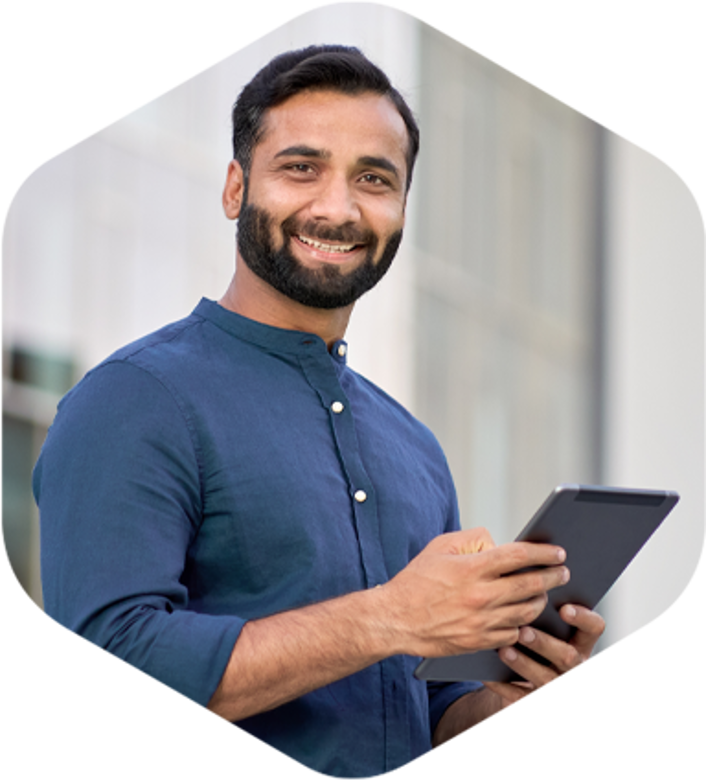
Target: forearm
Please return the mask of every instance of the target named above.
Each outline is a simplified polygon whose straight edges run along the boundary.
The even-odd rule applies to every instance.
[[[439,720],[432,739],[433,747],[437,746],[461,733],[501,710],[505,705],[502,698],[486,688],[466,694],[452,703]]]
[[[385,621],[386,611],[382,590],[373,589],[354,593],[310,606],[247,622],[241,631],[220,684],[208,704],[209,709],[231,721],[239,720],[275,707],[358,671],[397,652],[393,634]]]

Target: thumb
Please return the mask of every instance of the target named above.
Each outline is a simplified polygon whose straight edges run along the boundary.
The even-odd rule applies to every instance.
[[[495,544],[488,530],[481,527],[459,531],[441,535],[435,539],[437,551],[449,554],[473,554],[494,548]]]

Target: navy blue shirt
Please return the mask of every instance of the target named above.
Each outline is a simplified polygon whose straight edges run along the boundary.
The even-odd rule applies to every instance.
[[[218,685],[244,622],[381,584],[393,577],[435,536],[459,528],[455,492],[444,456],[433,435],[394,400],[346,366],[346,343],[336,342],[330,353],[320,337],[253,322],[204,299],[190,316],[120,350],[92,371],[62,400],[34,472],[34,493],[40,508],[42,581],[46,611],[63,624],[205,706]],[[239,726],[316,770],[340,776],[368,776],[390,770],[429,750],[434,726],[449,703],[480,684],[427,685],[412,676],[419,659],[397,655],[282,706],[239,722]]]

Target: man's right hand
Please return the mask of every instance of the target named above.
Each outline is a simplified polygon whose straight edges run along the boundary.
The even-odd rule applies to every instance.
[[[546,591],[565,582],[569,573],[561,564],[565,555],[557,546],[517,543],[496,547],[487,531],[480,529],[440,535],[388,583],[379,588],[363,590],[315,604],[250,621],[244,625],[222,679],[208,706],[215,712],[232,721],[263,712],[359,670],[395,653],[425,656],[440,656],[511,645],[517,641],[519,628],[531,623],[541,612],[547,601]],[[545,565],[538,571],[514,574],[519,569]]]
[[[517,542],[495,547],[488,530],[478,528],[438,536],[384,587],[388,626],[398,653],[435,657],[513,645],[518,640],[519,628],[530,624],[543,610],[547,602],[547,591],[568,581],[569,571],[563,564],[566,552],[554,545]],[[521,574],[516,571],[534,567],[541,567]]]

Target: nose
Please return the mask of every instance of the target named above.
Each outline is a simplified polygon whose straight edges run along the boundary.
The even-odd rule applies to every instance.
[[[312,218],[316,220],[325,220],[334,225],[359,222],[361,215],[360,210],[351,185],[345,176],[336,176],[332,175],[321,182],[321,186],[310,206]]]

